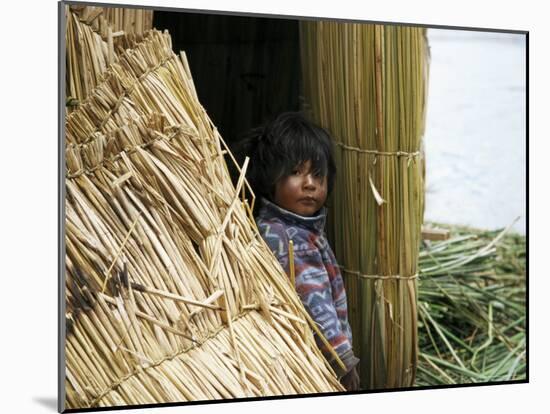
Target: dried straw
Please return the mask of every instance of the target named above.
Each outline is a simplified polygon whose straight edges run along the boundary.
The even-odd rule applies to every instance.
[[[258,234],[245,200],[247,184],[243,179],[233,187],[224,161],[225,145],[197,99],[186,61],[172,53],[169,35],[150,30],[103,73],[103,80],[66,119],[66,290],[68,334],[66,340],[66,408],[75,408],[335,391],[343,389],[317,347],[311,331],[302,329],[309,317],[280,266]]]
[[[146,32],[152,29],[153,10],[148,10],[72,5],[65,8],[66,19],[67,59],[66,77],[67,91],[67,105],[69,112],[85,100],[93,89],[102,81],[102,77],[110,64],[118,61],[118,56],[131,47],[133,43],[142,41]]]
[[[303,22],[300,26],[306,102],[313,118],[331,131],[336,143],[336,159],[339,175],[331,202],[330,235],[345,278],[355,350],[360,354],[362,385],[367,388],[385,388],[410,386],[414,383],[417,355],[416,277],[421,226],[423,215],[423,183],[420,145],[423,134],[427,72],[425,29],[417,28],[329,22]]]

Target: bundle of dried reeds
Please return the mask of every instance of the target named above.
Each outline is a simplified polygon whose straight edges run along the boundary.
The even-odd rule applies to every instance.
[[[344,275],[356,348],[361,358],[362,385],[367,388],[382,388],[411,386],[414,381],[417,357],[417,323],[416,288],[417,264],[423,212],[423,180],[420,148],[424,125],[427,70],[425,29],[419,28],[324,22],[302,22],[301,37],[304,86],[306,101],[315,120],[331,131],[335,140],[336,156],[339,175],[332,198],[330,235]]]
[[[68,333],[66,340],[66,408],[152,403],[344,390],[318,349],[308,324],[312,322],[278,263],[257,232],[248,207],[244,163],[238,185],[232,185],[223,156],[227,148],[198,101],[185,57],[172,54],[169,34],[151,31],[108,68],[103,80],[66,120],[66,281]]]

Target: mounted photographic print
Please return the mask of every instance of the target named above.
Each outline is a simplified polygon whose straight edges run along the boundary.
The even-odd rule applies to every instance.
[[[527,381],[526,248],[526,32],[467,30],[400,24],[130,6],[60,1],[61,193],[61,269],[59,410],[68,412],[206,402],[334,395]]]

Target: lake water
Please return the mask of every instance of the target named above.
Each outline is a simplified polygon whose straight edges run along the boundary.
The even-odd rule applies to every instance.
[[[429,29],[428,34],[431,52],[429,95],[425,142],[427,169],[426,220],[493,229],[507,227],[517,216],[521,217],[513,229],[525,235],[526,224],[526,44],[524,35]]]

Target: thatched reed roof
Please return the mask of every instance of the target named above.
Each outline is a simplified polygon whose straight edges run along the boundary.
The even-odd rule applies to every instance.
[[[197,99],[184,55],[177,57],[171,50],[170,35],[153,30],[146,33],[142,41],[125,39],[131,47],[118,54],[96,85],[66,118],[66,288],[67,312],[66,365],[66,408],[73,408],[335,391],[343,390],[318,349],[308,324],[312,322],[280,266],[258,234],[249,211],[250,194],[244,179],[245,164],[236,189],[231,182],[224,159],[225,145]],[[79,43],[80,50],[88,46],[103,48],[102,43]],[[75,19],[74,24],[85,25]]]
[[[153,11],[149,10],[72,5],[66,9],[67,72],[66,85],[66,93],[69,103],[82,102],[100,82],[109,65],[118,61],[118,55],[130,48],[132,43],[143,40],[144,34],[152,28]],[[72,109],[72,105],[67,108]]]

